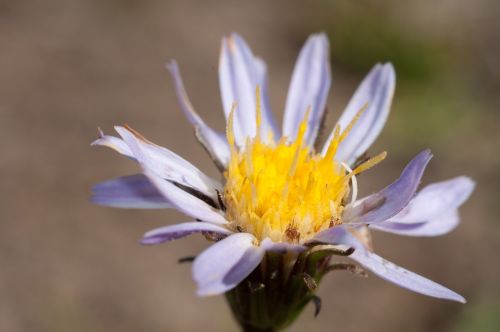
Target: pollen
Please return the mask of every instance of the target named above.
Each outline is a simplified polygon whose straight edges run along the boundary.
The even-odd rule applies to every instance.
[[[258,135],[252,138],[248,138],[243,146],[236,146],[233,129],[233,120],[236,104],[229,116],[227,127],[227,137],[231,150],[230,162],[224,175],[226,179],[223,198],[226,209],[226,217],[235,231],[241,231],[253,234],[259,242],[267,237],[276,242],[301,243],[311,238],[318,232],[342,223],[342,216],[345,205],[355,184],[355,175],[373,166],[385,157],[385,152],[369,160],[352,170],[334,159],[338,146],[347,135],[363,111],[363,108],[343,132],[339,126],[335,127],[334,136],[325,154],[317,153],[303,141],[308,127],[307,121],[309,110],[300,125],[296,138],[290,142],[289,138],[283,137],[278,141],[274,140],[271,134],[265,141],[260,136],[261,113],[259,100],[257,100],[256,121]]]

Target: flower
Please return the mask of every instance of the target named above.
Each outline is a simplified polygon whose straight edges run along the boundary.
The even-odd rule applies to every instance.
[[[381,278],[418,293],[438,298],[466,302],[462,296],[434,282],[389,262],[373,252],[369,235],[369,229],[410,236],[433,236],[446,234],[459,224],[458,208],[473,191],[474,181],[464,176],[429,185],[416,193],[425,169],[432,156],[429,150],[422,151],[409,162],[397,180],[377,193],[358,199],[356,175],[376,165],[385,158],[385,152],[368,159],[364,158],[366,151],[378,136],[387,120],[395,87],[395,71],[390,63],[375,65],[358,88],[322,148],[316,149],[331,80],[328,39],[324,34],[311,35],[305,44],[296,63],[289,89],[281,131],[276,125],[268,103],[266,67],[263,61],[255,56],[242,38],[236,34],[223,39],[219,67],[222,102],[227,121],[227,131],[225,135],[212,130],[195,111],[184,88],[177,63],[173,61],[168,64],[182,111],[194,127],[197,137],[223,174],[223,183],[210,178],[189,162],[166,148],[156,145],[128,126],[115,126],[120,138],[103,134],[92,144],[107,146],[138,162],[142,169],[142,174],[120,177],[94,186],[92,199],[96,204],[126,208],[174,208],[191,217],[193,221],[161,227],[146,233],[141,241],[145,244],[159,244],[200,232],[214,243],[193,260],[193,277],[197,284],[199,295],[213,295],[230,291],[251,275],[267,255],[288,253],[293,264],[297,265],[301,255],[327,249],[332,253],[343,253]]]

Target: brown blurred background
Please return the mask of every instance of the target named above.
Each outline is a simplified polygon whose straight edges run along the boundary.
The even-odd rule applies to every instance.
[[[91,186],[100,181],[138,171],[137,165],[104,148],[90,148],[89,143],[96,137],[98,125],[111,134],[113,124],[128,123],[156,142],[172,149],[215,177],[218,173],[193,137],[192,129],[178,109],[171,82],[162,65],[170,58],[178,59],[192,102],[211,126],[224,129],[216,74],[220,37],[233,31],[240,32],[269,65],[271,104],[281,118],[288,83],[297,53],[309,33],[326,30],[332,43],[333,85],[328,123],[331,127],[360,80],[376,61],[393,61],[398,77],[394,106],[387,127],[371,151],[389,150],[388,160],[360,179],[362,191],[369,194],[393,180],[411,156],[427,146],[436,154],[425,176],[424,183],[466,174],[478,181],[477,190],[461,210],[463,224],[455,231],[441,238],[421,239],[375,234],[376,248],[385,257],[457,290],[469,300],[465,305],[436,300],[402,290],[375,277],[363,279],[339,272],[325,280],[318,293],[323,299],[323,311],[315,320],[310,306],[290,331],[492,331],[500,329],[500,267],[498,263],[500,225],[500,154],[500,6],[496,0],[419,0],[259,1],[1,0],[0,5],[0,277],[0,331],[233,331],[237,328],[222,297],[197,298],[188,265],[178,265],[177,258],[198,252],[208,244],[199,236],[158,247],[140,247],[136,241],[150,228],[188,219],[174,212],[122,210],[92,206],[88,201]]]

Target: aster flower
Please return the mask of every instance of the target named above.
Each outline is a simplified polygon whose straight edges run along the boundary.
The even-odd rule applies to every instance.
[[[372,158],[366,158],[366,151],[377,138],[387,120],[395,87],[395,73],[391,63],[376,64],[359,86],[323,146],[318,146],[318,138],[324,117],[331,80],[328,39],[324,34],[311,35],[304,45],[295,66],[286,102],[283,124],[281,130],[276,124],[268,103],[266,66],[262,60],[254,55],[243,39],[236,34],[223,38],[219,66],[219,77],[223,108],[227,121],[225,134],[214,131],[197,114],[186,93],[177,63],[173,61],[168,64],[182,111],[194,127],[196,136],[223,174],[223,181],[212,179],[186,160],[166,148],[156,145],[128,126],[116,126],[119,137],[101,134],[93,144],[107,146],[139,163],[143,173],[114,179],[94,186],[92,199],[96,204],[125,208],[175,208],[193,219],[189,221],[159,228],[146,233],[140,242],[150,245],[163,243],[199,232],[214,243],[193,260],[193,276],[200,296],[226,293],[237,320],[248,330],[278,329],[288,325],[311,299],[319,307],[320,301],[313,293],[322,277],[329,271],[341,269],[361,273],[359,266],[343,263],[330,264],[331,257],[337,255],[347,256],[376,275],[401,287],[429,296],[461,302],[466,302],[462,296],[432,281],[400,267],[378,256],[373,250],[369,233],[371,229],[409,236],[437,236],[451,231],[459,224],[458,208],[470,195],[474,187],[473,181],[464,176],[429,185],[416,193],[425,169],[432,156],[429,150],[422,151],[413,158],[394,182],[378,192],[363,198],[357,198],[357,175],[380,163],[386,156],[385,151]]]

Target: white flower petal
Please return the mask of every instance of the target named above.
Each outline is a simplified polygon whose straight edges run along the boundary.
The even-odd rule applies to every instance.
[[[105,135],[100,129],[99,132],[99,138],[92,142],[90,146],[104,146],[108,147],[129,158],[135,159],[130,149],[126,143],[121,139],[117,137],[109,135]]]
[[[367,224],[371,224],[383,222],[394,216],[404,208],[414,196],[424,172],[425,168],[432,157],[432,155],[429,150],[424,150],[412,159],[405,168],[398,179],[390,185],[378,192],[346,206],[343,216],[344,222],[352,225]]]
[[[166,199],[148,179],[144,174],[136,174],[134,175],[118,177],[95,185],[92,189],[91,201],[96,204],[106,206],[120,208],[147,209],[154,209],[171,208],[172,206]]]
[[[385,222],[373,225],[372,228],[382,231],[403,235],[414,236],[436,236],[446,234],[455,228],[459,223],[458,207],[467,200],[474,189],[475,185],[473,181],[469,178],[461,176],[450,180],[428,185],[418,193],[402,211]]]
[[[391,262],[386,260],[379,256],[366,250],[360,249],[356,249],[354,253],[349,256],[351,258],[380,277],[399,286],[421,294],[437,298],[455,301],[462,303],[466,302],[462,296],[451,290],[433,281],[405,269]]]
[[[367,104],[367,108],[352,129],[350,133],[339,146],[336,155],[335,159],[352,165],[371,145],[377,138],[386,122],[389,114],[395,87],[395,72],[391,63],[382,64],[378,64],[371,70],[355,92],[338,122],[342,129],[345,129],[363,107]],[[323,154],[327,151],[330,142],[333,136],[333,131],[323,148]]]
[[[265,90],[267,85],[265,64],[254,56],[242,37],[236,34],[232,34],[231,36],[222,40],[222,44],[219,65],[219,78],[223,108],[227,119],[235,102],[237,103],[234,121],[234,130],[236,142],[240,147],[244,144],[246,137],[255,137],[256,133],[256,92],[257,86],[260,86],[261,92],[261,101],[262,119],[262,126],[260,132],[262,139],[266,140],[268,136],[269,132],[274,132],[274,120],[267,103],[267,93]]]
[[[197,113],[189,99],[183,83],[177,61],[173,60],[166,65],[167,66],[175,85],[176,94],[183,112],[191,124],[195,127],[197,136],[208,151],[211,156],[220,167],[224,168],[228,163],[230,156],[230,148],[224,135],[215,131],[205,124],[205,123]]]
[[[460,295],[453,291],[426,278],[400,267],[393,263],[386,260],[365,248],[360,241],[355,238],[350,232],[342,227],[334,227],[319,233],[314,239],[318,241],[333,244],[341,244],[353,247],[356,250],[349,257],[354,260],[380,277],[399,286],[424,295],[444,299],[465,303],[465,299]]]
[[[273,241],[269,238],[265,238],[265,239],[261,241],[260,246],[262,248],[267,252],[274,252],[281,253],[292,252],[299,253],[304,251],[308,248],[306,246],[299,244],[295,244],[284,242],[275,242]]]
[[[156,174],[145,168],[144,173],[149,179],[173,206],[175,208],[179,211],[187,215],[200,220],[217,224],[226,224],[227,221],[220,211],[207,204],[207,203],[183,190],[172,183],[160,177]]]
[[[171,225],[158,228],[147,232],[140,241],[141,244],[150,245],[156,245],[178,239],[196,233],[204,232],[215,233],[223,235],[228,235],[233,233],[226,228],[214,224],[203,222],[185,222],[179,224]]]
[[[425,222],[417,223],[385,222],[377,224],[373,224],[370,228],[385,232],[408,236],[415,236],[428,237],[444,235],[456,228],[460,222],[460,218],[457,209],[449,211],[443,212],[443,214],[435,216]]]
[[[260,263],[264,255],[265,251],[253,243],[255,239],[253,235],[246,233],[236,233],[214,244],[197,256],[193,264],[193,277],[198,287],[198,295],[202,296],[215,295],[223,293],[233,288],[251,273]]]
[[[187,161],[171,151],[165,148],[154,144],[148,141],[138,133],[124,127],[116,126],[116,130],[127,144],[137,160],[145,167],[160,177],[191,188],[216,201],[218,199],[216,190],[221,190],[221,185],[214,180],[205,175],[197,168]]]
[[[289,89],[286,104],[283,122],[283,135],[289,137],[290,140],[294,140],[296,136],[300,124],[304,118],[308,109],[311,108],[311,112],[308,120],[308,130],[305,137],[305,142],[311,146],[314,144],[326,106],[331,80],[331,73],[329,59],[329,44],[327,36],[323,33],[310,36],[303,47],[296,62]]]
[[[402,211],[389,220],[404,223],[409,223],[422,222],[442,214],[446,212],[457,208],[465,202],[469,197],[474,189],[475,183],[469,177],[462,176],[456,178],[431,184],[423,188],[410,202]]]

